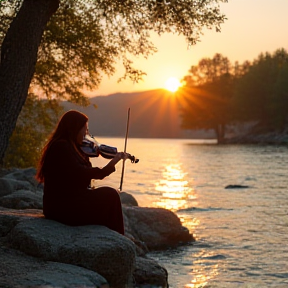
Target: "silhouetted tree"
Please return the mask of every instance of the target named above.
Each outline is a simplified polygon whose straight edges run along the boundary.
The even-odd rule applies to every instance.
[[[219,143],[224,142],[225,128],[230,119],[230,100],[233,94],[233,84],[234,79],[232,73],[232,69],[229,59],[217,53],[212,59],[206,58],[200,60],[197,66],[193,66],[189,71],[191,73],[183,78],[186,84],[183,88],[182,95],[183,99],[181,108],[182,128],[187,129],[213,129],[215,132]]]
[[[280,70],[274,88],[274,100],[271,104],[271,113],[273,113],[274,117],[274,122],[276,126],[277,127],[282,131],[285,127],[287,123],[288,117],[288,64],[288,60],[285,64],[284,62],[283,65]]]
[[[258,57],[252,64],[244,75],[237,80],[233,100],[233,106],[236,112],[235,117],[241,121],[259,121],[259,125],[267,128],[270,127],[271,129],[278,128],[283,128],[288,113],[287,98],[287,77],[288,53],[283,49],[278,49],[274,54],[266,53],[261,53]]]
[[[193,67],[189,70],[190,74],[184,77],[186,84],[183,89],[183,98],[181,110],[182,116],[182,127],[185,129],[215,129],[219,144],[224,141],[225,131],[226,124],[234,124],[253,121],[258,124],[255,128],[254,132],[264,132],[277,129],[281,131],[286,128],[288,117],[288,55],[286,49],[278,49],[273,54],[267,53],[261,53],[256,60],[251,63],[246,60],[241,66],[237,61],[233,67],[231,66],[228,59],[217,53],[213,59],[205,58],[199,61],[198,65]]]

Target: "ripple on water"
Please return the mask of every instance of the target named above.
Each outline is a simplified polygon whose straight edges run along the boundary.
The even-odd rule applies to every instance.
[[[189,208],[180,209],[176,212],[207,212],[212,211],[210,212],[215,211],[225,211],[223,210],[230,211],[234,209],[230,209],[219,207],[209,207],[205,208],[195,207],[187,207]]]

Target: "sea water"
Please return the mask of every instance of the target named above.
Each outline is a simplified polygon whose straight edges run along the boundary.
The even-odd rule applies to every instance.
[[[135,164],[125,161],[122,191],[133,194],[140,206],[153,207],[162,207],[171,210],[177,214],[183,223],[197,239],[194,243],[166,251],[148,254],[169,271],[169,288],[213,287],[288,287],[288,146],[252,145],[215,145],[214,141],[155,139],[128,139],[127,151],[140,159],[139,163]],[[117,166],[117,172],[95,185],[110,185],[119,189],[122,167],[121,161]],[[117,147],[119,151],[123,150],[124,140],[117,138],[98,138],[98,142]],[[95,157],[92,161],[95,166],[105,165],[107,160]],[[224,189],[229,185],[242,185],[244,188],[232,189]]]

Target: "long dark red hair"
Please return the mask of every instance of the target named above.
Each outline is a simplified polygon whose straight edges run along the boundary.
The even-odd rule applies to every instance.
[[[54,131],[50,136],[47,143],[44,147],[42,151],[42,156],[39,162],[36,178],[39,182],[44,182],[43,167],[45,163],[46,156],[49,149],[54,142],[58,140],[66,140],[70,142],[77,152],[76,144],[77,142],[77,137],[79,132],[83,127],[88,120],[88,117],[84,114],[78,111],[74,110],[70,110],[62,115]]]

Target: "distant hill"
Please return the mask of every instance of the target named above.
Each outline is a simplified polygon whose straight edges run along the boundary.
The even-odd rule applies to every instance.
[[[119,93],[106,96],[97,96],[90,99],[91,106],[83,107],[67,102],[63,102],[64,110],[75,109],[84,113],[89,117],[89,129],[91,133],[98,136],[117,137],[124,137],[126,132],[127,114],[129,106],[131,109],[130,114],[129,137],[140,138],[204,138],[203,133],[199,133],[183,130],[179,127],[181,122],[177,105],[177,101],[173,94],[163,89],[133,93]],[[97,104],[97,108],[93,107]]]

